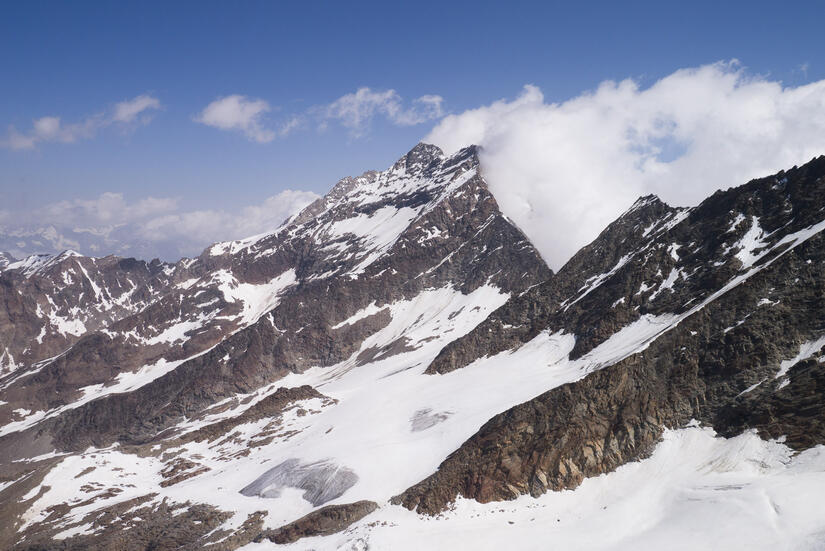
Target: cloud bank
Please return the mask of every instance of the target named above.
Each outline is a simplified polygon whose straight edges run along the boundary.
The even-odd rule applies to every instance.
[[[284,137],[300,128],[314,125],[323,132],[332,124],[338,124],[347,130],[351,138],[360,138],[369,133],[373,120],[381,116],[391,124],[398,126],[413,126],[443,117],[443,97],[436,95],[424,95],[406,104],[403,98],[393,89],[377,91],[367,87],[362,87],[327,104],[313,106],[301,112],[288,115],[278,123],[268,119],[269,113],[275,111],[265,99],[254,99],[238,94],[218,98],[209,104],[199,113],[193,117],[194,121],[217,129],[242,133],[248,140],[259,143],[270,143],[277,137]]]
[[[149,197],[130,202],[120,193],[104,193],[93,199],[55,202],[30,211],[0,211],[0,251],[7,251],[18,258],[35,253],[57,253],[69,248],[91,256],[113,254],[143,258],[159,257],[174,261],[183,256],[195,256],[213,242],[243,238],[275,229],[286,219],[317,198],[317,194],[306,191],[285,190],[257,204],[232,211],[211,209],[203,210],[184,210],[177,199]]]
[[[740,185],[755,177],[767,175],[825,153],[825,80],[793,88],[763,77],[750,75],[734,61],[680,70],[643,89],[635,79],[603,82],[597,89],[561,103],[547,103],[538,87],[528,85],[515,100],[501,100],[480,108],[445,117],[424,140],[451,152],[472,143],[482,146],[481,160],[486,179],[505,213],[528,234],[550,266],[556,269],[633,203],[638,196],[654,192],[671,205],[694,205],[717,189]]]
[[[415,99],[409,107],[404,107],[402,98],[395,90],[375,91],[367,87],[363,87],[354,92],[343,96],[318,111],[324,126],[330,121],[337,121],[343,126],[348,129],[352,137],[361,137],[367,132],[374,117],[380,115],[385,117],[390,123],[400,126],[412,126],[443,117],[442,105],[443,97],[436,95],[426,95]]]
[[[21,133],[13,126],[9,126],[6,139],[0,140],[0,147],[16,150],[34,149],[38,144],[50,142],[71,143],[94,137],[101,129],[114,125],[125,128],[138,124],[147,124],[151,119],[153,112],[161,108],[161,104],[157,98],[147,95],[141,95],[132,99],[119,102],[110,110],[89,116],[79,122],[65,124],[60,116],[45,116],[34,120],[30,131]]]

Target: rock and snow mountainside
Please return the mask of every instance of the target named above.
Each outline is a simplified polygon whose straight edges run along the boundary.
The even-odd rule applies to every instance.
[[[72,251],[66,251],[58,255],[35,255],[19,261],[9,257],[5,264],[0,254],[0,342],[0,375],[12,370],[61,353],[87,333],[101,330],[118,320],[142,310],[166,291],[175,268],[157,261],[151,263],[114,257],[94,258],[82,256]]]
[[[214,245],[198,257],[173,264],[75,255],[0,260],[0,545],[14,549],[264,549],[545,548],[554,545],[585,549],[733,548],[816,549],[825,541],[825,516],[816,505],[825,483],[825,235],[825,158],[712,196],[695,208],[681,210],[644,196],[554,275],[522,233],[497,209],[473,146],[447,157],[436,147],[421,143],[387,170],[343,179],[327,194],[270,234]]]
[[[9,264],[15,262],[16,260],[11,254],[4,252],[0,251],[0,269],[4,268]]]

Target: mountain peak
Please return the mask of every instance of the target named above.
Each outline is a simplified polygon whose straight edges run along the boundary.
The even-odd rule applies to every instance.
[[[664,205],[662,206],[669,207],[668,203],[663,202],[656,194],[649,194],[644,196],[640,196],[623,215],[624,216],[646,207]]]
[[[423,172],[431,165],[444,157],[444,153],[441,149],[434,145],[420,142],[405,155],[398,160],[392,167],[393,170],[403,170],[409,173],[418,173]]]

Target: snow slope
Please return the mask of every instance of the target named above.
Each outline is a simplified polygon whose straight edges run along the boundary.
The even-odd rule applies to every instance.
[[[585,481],[576,489],[486,504],[461,498],[442,514],[429,518],[390,503],[392,499],[435,473],[448,458],[463,458],[458,451],[491,419],[562,385],[585,387],[588,376],[647,349],[651,356],[687,325],[711,315],[741,290],[765,284],[741,300],[743,312],[714,329],[736,349],[753,308],[768,311],[781,302],[763,298],[787,283],[783,272],[768,284],[760,280],[779,265],[804,278],[812,261],[796,258],[820,243],[825,226],[820,209],[789,229],[764,216],[727,208],[697,224],[693,209],[669,209],[654,221],[632,217],[656,202],[645,198],[632,207],[623,223],[636,223],[644,240],[603,244],[616,250],[613,256],[592,248],[587,268],[550,294],[551,313],[523,305],[503,328],[532,327],[529,336],[495,349],[488,321],[505,305],[552,280],[519,287],[498,274],[509,271],[523,284],[527,272],[507,261],[483,265],[482,255],[523,241],[496,244],[490,236],[474,241],[498,216],[478,209],[481,187],[463,186],[481,174],[472,162],[463,167],[426,148],[387,171],[341,181],[331,193],[274,233],[213,246],[198,259],[181,263],[171,291],[141,315],[100,332],[137,349],[165,347],[150,359],[103,382],[79,386],[80,394],[50,409],[18,408],[4,430],[9,437],[69,412],[81,419],[94,403],[133,405],[121,398],[135,392],[148,414],[170,420],[158,432],[105,447],[125,432],[79,453],[54,453],[14,461],[24,467],[47,461],[42,482],[16,501],[26,504],[21,529],[53,539],[100,534],[112,526],[89,521],[91,514],[144,497],[155,507],[205,504],[231,514],[212,531],[239,531],[255,514],[264,513],[261,529],[276,529],[324,506],[374,500],[379,509],[339,534],[302,540],[286,548],[266,543],[247,544],[244,549],[682,549],[825,549],[825,514],[818,505],[825,488],[825,447],[796,448],[792,430],[776,441],[749,431],[727,440],[695,422],[685,427],[692,415],[707,421],[702,410],[689,410],[663,437],[649,457]],[[794,326],[804,338],[782,346],[782,359],[765,367],[756,385],[749,370],[723,384],[749,399],[769,386],[797,388],[800,361],[820,356],[825,337],[807,334],[819,319],[813,307],[811,316]],[[466,339],[482,350],[454,370],[429,376],[427,369],[447,345]],[[570,408],[604,426],[613,426],[610,391],[605,405],[582,400]],[[501,442],[515,432],[532,435],[560,409],[550,408],[532,425],[514,414]],[[284,390],[312,392],[257,416],[244,415]],[[219,388],[196,409],[165,409],[169,403]],[[158,386],[175,383],[175,376],[188,377],[186,391],[168,398]],[[50,367],[53,357],[6,381],[7,386]],[[677,241],[667,232],[692,223],[695,231]],[[542,453],[535,447],[507,454],[522,460]],[[621,379],[634,360],[603,373]],[[467,266],[487,266],[468,285]],[[466,233],[456,233],[473,214],[478,215]],[[21,268],[36,273],[42,267],[32,260]],[[663,371],[676,362],[659,353]],[[89,424],[68,426],[94,432],[96,417]],[[477,198],[466,205],[456,200],[462,193]],[[708,281],[700,269],[721,269]],[[562,439],[534,438],[549,447]],[[794,288],[782,300],[804,296]],[[94,297],[102,293],[87,275]],[[699,257],[706,236],[710,252]],[[787,317],[763,325],[781,327]],[[496,454],[507,448],[484,444]],[[406,281],[420,283],[397,292]]]
[[[129,489],[115,496],[99,498],[94,507],[108,506],[149,492],[157,492],[156,502],[167,499],[177,503],[192,500],[236,512],[225,528],[237,527],[246,516],[262,509],[268,512],[264,525],[273,529],[298,518],[320,505],[347,503],[365,499],[385,502],[435,471],[443,459],[480,428],[490,417],[556,386],[580,379],[594,370],[610,365],[644,348],[674,321],[673,317],[644,316],[580,359],[567,358],[576,341],[573,335],[543,333],[520,349],[479,360],[468,368],[437,377],[423,375],[427,365],[447,341],[467,333],[508,298],[494,287],[484,286],[468,295],[445,289],[426,291],[414,299],[389,305],[393,321],[363,342],[361,349],[339,365],[292,374],[254,395],[236,397],[245,405],[203,420],[183,422],[179,428],[190,432],[220,418],[236,415],[279,386],[294,387],[309,384],[338,403],[305,407],[311,414],[286,420],[282,434],[293,433],[238,457],[267,423],[261,421],[238,427],[242,436],[228,443],[192,442],[182,446],[179,457],[210,468],[207,473],[167,488],[160,487],[162,464],[152,457],[133,461],[128,477],[120,470],[107,469],[107,465],[120,466],[122,453],[117,446],[101,450],[87,450],[85,456],[98,458],[95,477],[102,489],[114,486]],[[291,460],[307,468],[320,465],[353,473],[356,479],[331,500],[312,504],[298,487],[273,487],[265,481],[272,467]],[[67,485],[60,485],[44,493],[29,509],[30,518],[44,518],[50,507],[66,500]],[[48,476],[72,481],[90,463],[69,457]],[[362,364],[357,359],[366,349],[381,349],[404,341],[406,352]],[[259,495],[241,495],[240,490],[257,483],[264,489]],[[83,508],[69,518],[78,522],[89,509]]]
[[[243,546],[243,551],[262,551],[272,549],[358,550],[369,549],[416,550],[420,549],[541,550],[551,548],[585,550],[730,550],[734,549],[815,551],[825,547],[825,525],[820,498],[825,492],[825,447],[821,446],[794,456],[791,450],[778,441],[765,441],[750,432],[731,439],[717,438],[712,429],[696,426],[667,432],[650,458],[621,467],[615,472],[585,480],[577,490],[547,493],[535,499],[525,495],[514,501],[483,504],[461,498],[452,509],[435,518],[418,515],[399,506],[383,507],[343,533],[324,538],[308,538],[286,547],[265,542]]]

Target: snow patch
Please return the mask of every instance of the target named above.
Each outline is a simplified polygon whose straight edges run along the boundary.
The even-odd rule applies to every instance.
[[[801,345],[798,354],[792,358],[781,362],[779,371],[775,374],[775,379],[784,377],[793,366],[802,361],[810,358],[819,352],[825,345],[825,336],[823,336],[818,339],[806,342]]]
[[[363,319],[378,313],[387,309],[386,305],[380,307],[376,306],[375,302],[372,302],[371,304],[339,323],[333,326],[332,329],[339,329],[345,326],[354,324]]]

